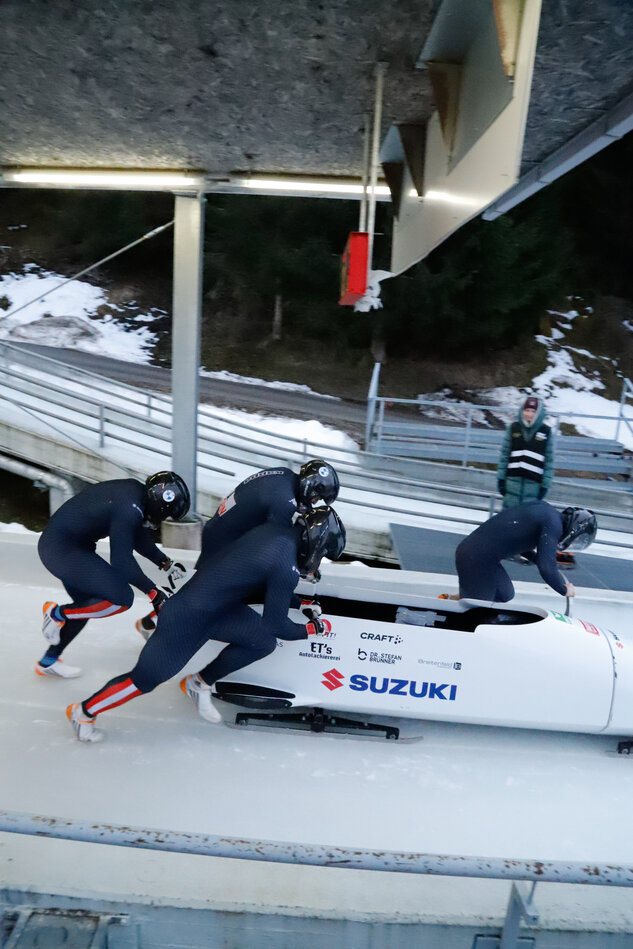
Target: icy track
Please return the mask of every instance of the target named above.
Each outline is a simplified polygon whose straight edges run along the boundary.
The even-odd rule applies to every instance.
[[[38,563],[35,534],[0,534],[0,663],[2,718],[0,729],[0,809],[107,823],[240,837],[426,853],[625,864],[631,859],[633,838],[629,815],[633,789],[633,760],[614,755],[615,741],[599,737],[417,722],[405,727],[406,740],[397,742],[296,732],[271,732],[210,725],[198,717],[175,680],[101,718],[108,737],[101,745],[82,745],[75,741],[63,712],[67,703],[84,698],[108,678],[131,669],[142,644],[133,622],[147,607],[143,596],[127,614],[92,623],[68,650],[68,662],[84,667],[83,677],[70,681],[36,678],[32,667],[45,649],[40,630],[42,601],[59,598],[60,588]],[[391,873],[288,866],[134,850],[0,834],[0,886],[13,890],[170,905],[372,920],[433,921],[503,920],[510,884],[506,882],[413,876]],[[629,890],[542,883],[538,900],[543,922],[631,932],[633,903]],[[633,594],[581,591],[582,615],[628,636]],[[560,599],[534,584],[519,584],[517,602],[560,606]],[[420,593],[452,588],[454,578],[419,574]],[[368,567],[349,565],[329,568],[350,571],[361,585],[372,577]],[[191,552],[177,551],[177,557],[192,559]]]

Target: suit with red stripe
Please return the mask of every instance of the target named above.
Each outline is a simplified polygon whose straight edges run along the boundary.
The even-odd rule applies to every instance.
[[[310,625],[293,623],[287,615],[299,577],[298,554],[302,528],[268,523],[253,529],[229,546],[223,556],[201,556],[196,573],[175,595],[168,599],[159,613],[157,628],[143,649],[136,665],[129,673],[114,679],[83,703],[83,712],[93,716],[146,692],[179,673],[200,648],[211,638],[228,644],[213,661],[198,674],[210,685],[240,668],[266,656],[275,650],[277,639],[294,640],[307,638]],[[246,604],[253,596],[263,594],[264,613],[260,615]]]
[[[53,514],[39,541],[38,552],[45,567],[62,582],[72,601],[57,608],[64,621],[59,644],[49,648],[46,655],[57,658],[91,618],[100,618],[129,609],[134,599],[133,586],[148,595],[156,585],[141,570],[134,557],[135,551],[161,567],[169,558],[154,544],[150,529],[144,526],[145,486],[135,479],[117,479],[90,486],[66,502]],[[110,539],[110,564],[95,552],[97,541],[104,538]]]

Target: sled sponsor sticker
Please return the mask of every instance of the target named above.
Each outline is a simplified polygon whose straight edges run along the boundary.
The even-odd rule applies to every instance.
[[[364,631],[359,634],[361,639],[387,643],[394,645],[398,645],[404,641],[402,637],[398,635],[374,633],[368,631]]]
[[[319,642],[310,642],[310,651],[300,651],[299,656],[304,658],[321,659],[325,659],[336,662],[340,661],[341,657],[337,655],[332,655],[334,649],[325,643]]]
[[[461,670],[462,666],[462,663],[449,660],[434,660],[422,658],[418,658],[418,664],[423,664],[433,666],[437,668]]]
[[[359,660],[375,663],[395,664],[403,660],[401,655],[389,653],[380,653],[373,651],[368,651],[360,647],[357,651],[357,656]]]
[[[223,499],[218,509],[218,515],[221,516],[235,506],[236,502],[234,493],[231,493],[230,495]]]
[[[618,636],[611,629],[605,630],[608,634],[614,641],[615,646],[620,649],[624,649],[624,645]]]
[[[406,697],[433,699],[444,701],[455,701],[458,688],[457,684],[425,681],[420,681],[394,677],[370,676],[363,674],[355,674],[351,675],[347,684],[345,675],[335,667],[324,673],[321,684],[331,692],[343,687],[356,692],[368,691],[378,694],[385,694]]]

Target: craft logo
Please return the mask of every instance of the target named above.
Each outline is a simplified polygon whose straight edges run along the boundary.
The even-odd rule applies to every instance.
[[[597,627],[591,623],[580,620],[581,625],[583,626],[586,631],[594,635],[598,636],[600,635],[599,631]]]
[[[397,645],[403,642],[403,638],[398,635],[382,634],[364,631],[360,633],[360,638],[370,640],[384,642],[388,642],[393,645]]]
[[[318,472],[321,477],[327,477],[330,473],[329,469],[325,466],[321,466]]]
[[[175,500],[175,492],[171,489],[166,489],[163,493],[162,497],[165,502],[170,503]]]
[[[337,669],[333,668],[324,674],[322,684],[331,691],[333,691],[342,686],[344,679],[344,675],[340,673]]]

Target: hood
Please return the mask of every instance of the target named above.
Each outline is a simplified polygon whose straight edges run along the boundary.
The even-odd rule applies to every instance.
[[[526,396],[521,402],[520,406],[517,413],[517,419],[526,437],[530,437],[538,429],[545,419],[546,411],[544,401],[540,397],[534,396]],[[527,426],[523,419],[522,412],[527,398],[536,398],[538,405],[534,419],[531,425]]]

